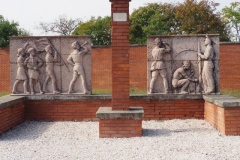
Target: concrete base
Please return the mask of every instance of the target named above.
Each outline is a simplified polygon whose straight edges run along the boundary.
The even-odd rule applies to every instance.
[[[111,107],[100,107],[96,114],[96,116],[100,119],[99,122],[99,137],[102,138],[124,138],[137,137],[141,137],[142,135],[142,119],[144,115],[144,111],[142,107],[130,107],[129,110],[118,110],[114,110],[113,111]]]
[[[207,96],[202,96],[205,100],[204,113],[205,120],[213,126],[220,132],[225,135],[240,135],[240,100],[239,98],[223,95],[218,95],[212,96],[214,95],[209,95]]]

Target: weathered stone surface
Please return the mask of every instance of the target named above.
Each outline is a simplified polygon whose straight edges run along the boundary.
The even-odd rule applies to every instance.
[[[49,81],[45,83],[44,92],[48,94],[58,94],[58,90],[61,93],[68,93],[69,89],[70,82],[73,78],[73,74],[74,70],[72,65],[69,64],[67,60],[69,56],[73,51],[72,43],[77,41],[80,45],[88,47],[88,52],[82,56],[82,62],[80,65],[82,66],[85,77],[86,85],[86,90],[89,91],[88,94],[91,93],[92,88],[91,87],[91,40],[90,36],[59,36],[49,37],[10,37],[10,51],[11,73],[11,87],[16,81],[17,71],[19,63],[17,63],[17,52],[19,48],[24,48],[26,51],[30,48],[34,48],[38,51],[36,57],[44,61],[42,66],[38,65],[38,79],[42,88],[47,76],[49,76]],[[73,86],[73,93],[86,94],[83,86],[79,75],[77,79]],[[23,88],[23,82],[22,79],[16,87],[16,91],[21,94],[25,94]],[[37,86],[34,81],[33,86],[35,93],[41,93],[38,86]],[[47,52],[46,47],[50,45],[53,52],[47,56]],[[53,81],[54,77],[57,79],[55,83],[56,87],[55,90],[52,81]],[[25,59],[29,57],[29,53],[26,53]],[[27,73],[29,69],[25,68],[25,72]],[[28,91],[30,90],[29,84],[27,85]],[[82,48],[78,50],[81,52]],[[37,61],[36,64],[40,64]]]
[[[143,99],[158,100],[170,100],[185,99],[202,99],[203,95],[199,94],[150,94],[148,95],[132,95],[131,94],[130,99]]]
[[[26,96],[26,100],[49,100],[66,101],[75,101],[90,100],[88,101],[95,100],[111,100],[111,96],[109,95],[71,95],[65,94],[67,95],[40,95],[30,96]]]
[[[154,44],[155,38],[160,38],[165,44],[169,44],[171,50],[170,53],[165,53],[163,56],[163,61],[164,65],[163,65],[167,72],[167,75],[166,75],[168,83],[168,92],[172,93],[176,92],[173,87],[172,84],[173,75],[176,70],[182,66],[183,61],[190,61],[192,67],[189,69],[187,74],[190,75],[192,70],[193,72],[192,79],[197,79],[202,82],[202,72],[204,62],[205,61],[201,60],[201,64],[199,59],[198,52],[205,53],[206,47],[204,41],[206,39],[206,35],[182,35],[180,36],[149,36],[147,42],[148,46],[147,47],[148,51],[147,55],[148,63],[148,69],[147,67],[148,73],[147,77],[148,89],[150,93],[150,82],[153,76],[152,74],[151,67],[156,59],[153,58],[153,48],[157,46]],[[213,78],[214,76],[214,93],[219,93],[219,35],[207,35],[211,38],[212,42],[212,46],[214,54],[212,61],[214,66]],[[156,93],[167,93],[166,89],[163,84],[163,79],[159,72],[158,77],[153,87]],[[191,82],[188,88],[188,93],[193,93],[202,91],[204,88],[203,83],[200,86],[199,83]],[[162,45],[163,50],[167,46]],[[176,91],[178,93],[181,91]]]
[[[229,107],[240,107],[240,98],[224,95],[205,95],[204,94],[203,99],[216,105],[220,107],[224,107],[222,108]]]
[[[10,106],[16,104],[20,102],[24,102],[25,98],[24,96],[12,96],[8,95],[6,96],[0,97],[0,109]]]
[[[112,107],[100,107],[96,113],[96,116],[100,119],[115,119],[119,118],[136,119],[141,119],[144,115],[144,111],[142,107],[130,107],[130,109],[128,110],[112,110]]]

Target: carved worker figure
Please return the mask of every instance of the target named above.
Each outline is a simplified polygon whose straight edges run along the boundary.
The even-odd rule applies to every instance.
[[[29,81],[31,94],[35,94],[33,85],[33,81],[34,79],[37,84],[39,88],[40,94],[43,94],[39,80],[39,70],[38,70],[43,64],[43,60],[36,55],[37,52],[35,48],[30,48],[29,47],[28,52],[30,55],[25,61],[24,64],[27,66],[28,70]]]
[[[180,88],[181,88],[180,93],[181,94],[186,94],[188,93],[187,89],[188,90],[189,85],[192,80],[192,82],[196,82],[199,80],[197,79],[192,79],[190,74],[190,76],[187,75],[186,71],[190,69],[191,65],[190,61],[184,61],[183,64],[183,66],[179,68],[174,72],[172,81],[172,85],[175,89]]]
[[[22,80],[23,82],[24,94],[30,94],[27,89],[28,79],[27,75],[24,68],[25,52],[26,51],[22,48],[19,48],[18,51],[17,57],[18,55],[17,62],[18,67],[17,72],[16,81],[14,83],[12,93],[15,94],[19,94],[19,92],[17,92],[17,86]]]
[[[206,34],[205,44],[206,48],[204,53],[203,54],[199,52],[198,55],[203,61],[202,78],[204,90],[204,93],[207,94],[213,93],[215,88],[214,81],[213,72],[214,66],[213,61],[214,53],[212,45],[212,42],[210,38]]]
[[[156,91],[154,89],[154,84],[156,81],[159,75],[161,76],[163,80],[163,84],[165,89],[165,93],[168,93],[169,91],[167,76],[167,73],[165,64],[163,60],[163,57],[165,53],[169,53],[171,50],[168,44],[164,42],[162,42],[160,38],[156,38],[154,41],[155,46],[156,44],[155,48],[153,48],[152,52],[152,56],[154,60],[154,61],[151,65],[150,72],[151,70],[151,78],[152,76],[150,83],[150,93],[156,93]]]
[[[84,45],[88,43],[86,41],[85,43],[80,45],[78,42],[79,41],[76,41],[71,44],[73,45],[71,45],[74,50],[69,56],[67,59],[68,63],[72,65],[73,67],[73,77],[70,83],[68,92],[69,94],[73,92],[73,88],[74,84],[79,76],[80,76],[82,84],[84,91],[83,93],[86,94],[90,94],[90,93],[87,88],[86,83],[85,74],[83,66],[83,56],[90,51],[89,50],[89,49]]]
[[[52,81],[53,94],[57,94],[61,93],[57,90],[56,84],[57,86],[56,81],[56,77],[54,71],[54,63],[57,62],[57,54],[56,50],[55,53],[50,45],[47,45],[45,48],[46,53],[45,57],[46,67],[46,76],[45,80],[43,84],[43,92],[46,92],[46,87],[49,80],[51,79]]]

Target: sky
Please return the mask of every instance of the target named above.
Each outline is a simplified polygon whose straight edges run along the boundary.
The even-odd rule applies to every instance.
[[[101,17],[107,16],[111,14],[111,3],[107,0],[0,0],[0,14],[6,19],[13,21],[18,22],[21,28],[23,28],[31,33],[35,36],[46,35],[38,29],[36,29],[40,22],[51,22],[58,18],[61,15],[65,15],[69,18],[75,19],[78,18],[82,19],[84,21],[89,20],[93,16],[97,17],[98,16],[103,16]],[[164,2],[173,3],[182,2],[185,0],[132,0],[130,3],[130,14],[136,9],[149,3],[159,2],[166,3]],[[217,8],[220,11],[224,6],[229,6],[231,2],[239,1],[237,0],[214,0],[221,5]]]

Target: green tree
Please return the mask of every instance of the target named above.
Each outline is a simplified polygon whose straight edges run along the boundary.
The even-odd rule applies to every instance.
[[[183,3],[176,6],[176,17],[175,17],[180,24],[179,25],[179,29],[178,33],[181,34],[207,34],[205,33],[212,34],[220,34],[220,40],[223,41],[228,41],[229,39],[226,29],[226,25],[221,19],[220,13],[215,13],[216,9],[216,7],[220,4],[209,0],[202,0],[198,2],[197,0],[185,0]]]
[[[130,28],[130,39],[131,43],[141,44],[145,44],[147,36],[152,35],[162,35],[185,34],[220,34],[220,41],[229,41],[228,31],[225,23],[221,20],[220,13],[215,13],[216,8],[219,4],[213,2],[208,0],[202,0],[198,2],[197,0],[186,0],[182,3],[178,3],[174,4],[170,3],[149,3],[147,6],[141,7],[133,12],[130,18],[131,25]]]
[[[73,35],[89,35],[91,36],[93,45],[110,45],[111,43],[111,19],[109,16],[103,17],[105,18],[100,17],[94,18],[96,17],[92,17],[89,21],[82,23],[74,30]]]
[[[148,34],[145,32],[150,32],[150,30],[148,28],[149,24],[150,26],[151,21],[156,21],[154,20],[162,18],[154,15],[157,15],[159,7],[159,4],[157,3],[149,3],[147,6],[141,7],[136,10],[131,14],[130,19],[130,42],[133,44],[142,44],[146,43],[146,39]],[[153,25],[152,25],[149,28],[157,28]],[[155,16],[154,19],[152,20],[152,16],[153,17],[154,16]]]
[[[229,27],[231,30],[232,28],[231,36],[232,34],[233,40],[238,41],[236,40],[240,41],[240,2],[234,2],[230,4],[230,7],[226,7],[222,9],[223,16],[224,22],[225,20]],[[237,34],[234,34],[235,33]]]
[[[9,45],[9,37],[11,36],[28,35],[29,35],[29,33],[23,29],[19,28],[19,24],[18,23],[13,21],[11,22],[5,19],[4,18],[1,14],[0,16],[0,47],[8,47]]]

